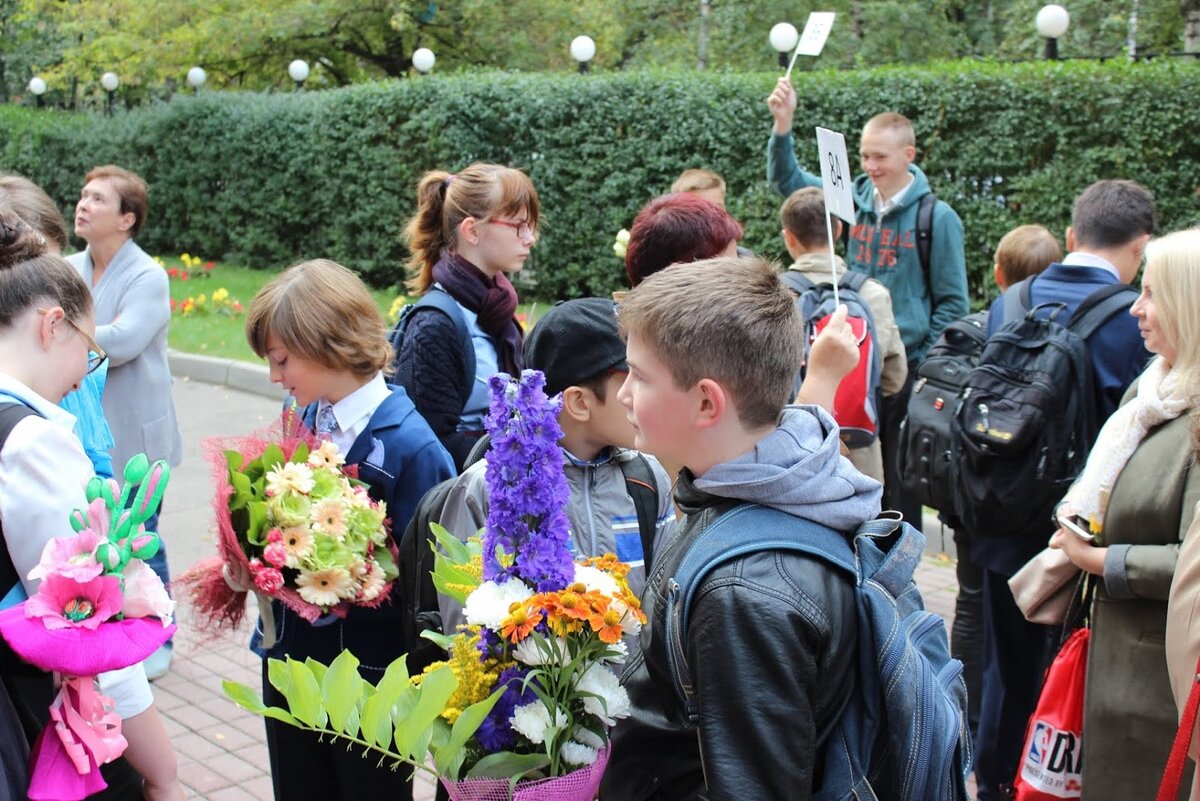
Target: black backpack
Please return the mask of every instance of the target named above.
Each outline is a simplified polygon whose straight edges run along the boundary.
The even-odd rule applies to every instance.
[[[456,478],[449,478],[429,489],[418,504],[397,544],[399,552],[398,566],[399,578],[404,587],[403,599],[402,634],[409,647],[407,665],[410,675],[416,675],[428,665],[445,657],[445,652],[436,644],[419,636],[425,629],[442,632],[442,621],[437,592],[432,579],[435,541],[429,525],[440,519]],[[647,576],[649,572],[657,520],[658,498],[657,485],[652,468],[644,455],[637,453],[635,458],[619,463],[636,510]],[[490,438],[485,434],[473,448],[464,466],[464,470],[484,456],[490,446]]]
[[[1048,303],[1031,308],[1031,278],[1008,289],[1004,296],[1004,323],[987,341],[976,367],[967,375],[956,411],[957,514],[969,533],[990,538],[1048,533],[1052,510],[1081,471],[1099,429],[1093,384],[1093,369],[1086,340],[1110,318],[1129,309],[1138,293],[1123,283],[1102,287],[1084,299],[1069,320],[1059,322],[1066,305]]]
[[[955,479],[956,413],[957,403],[968,374],[977,364],[987,339],[987,312],[978,312],[951,323],[942,333],[917,369],[905,417],[900,428],[898,453],[901,483],[905,493],[942,513],[951,527],[955,527],[957,489]]]

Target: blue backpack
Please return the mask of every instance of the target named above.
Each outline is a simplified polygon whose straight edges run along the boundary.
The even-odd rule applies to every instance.
[[[858,624],[857,685],[832,732],[819,750],[823,781],[813,798],[822,801],[882,799],[919,799],[923,801],[967,801],[966,779],[972,764],[970,736],[966,720],[966,689],[961,662],[951,657],[943,619],[926,610],[912,576],[924,550],[924,535],[904,522],[882,518],[862,524],[850,545],[843,533],[762,505],[740,505],[717,519],[696,538],[668,583],[665,636],[672,679],[692,723],[699,720],[684,650],[691,603],[704,576],[726,561],[762,550],[796,551],[817,557],[854,578]]]

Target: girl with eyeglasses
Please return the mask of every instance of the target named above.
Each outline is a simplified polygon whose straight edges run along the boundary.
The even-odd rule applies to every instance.
[[[493,164],[475,163],[455,174],[439,171],[427,172],[418,184],[418,210],[403,232],[411,253],[409,290],[423,298],[410,312],[395,364],[394,382],[404,388],[447,450],[459,471],[481,434],[488,405],[487,379],[500,370],[516,376],[522,368],[522,329],[514,316],[519,298],[508,276],[522,269],[537,239],[540,208],[537,192],[529,178],[519,170]],[[473,376],[466,375],[474,362]]]
[[[87,175],[75,209],[75,234],[87,242],[87,249],[68,258],[91,291],[96,313],[96,340],[109,356],[108,379],[101,402],[115,442],[112,453],[114,467],[120,470],[133,455],[144,452],[151,461],[163,459],[173,467],[181,463],[182,443],[172,396],[172,380],[167,358],[167,336],[170,320],[168,279],[164,270],[133,241],[145,223],[148,209],[148,186],[137,174],[112,165],[93,168]],[[172,646],[169,642],[146,660],[146,670],[152,680],[166,674],[171,661]],[[161,550],[147,562],[166,585],[170,581],[164,536]],[[148,530],[158,530],[160,511],[146,523]]]
[[[63,259],[47,254],[45,238],[8,210],[0,212],[0,545],[0,608],[15,604],[36,592],[36,582],[27,578],[50,538],[72,536],[69,516],[73,509],[87,507],[85,487],[94,470],[73,430],[74,417],[57,405],[66,394],[78,388],[98,354],[93,359],[95,323],[91,298],[83,281]],[[183,799],[175,757],[140,664],[100,676],[101,691],[114,699],[128,746],[123,778],[115,782],[111,767],[104,773],[111,783],[105,799]],[[29,782],[25,767],[32,739],[46,719],[53,694],[52,677],[23,662],[0,641],[0,799],[24,799]],[[142,779],[127,772],[130,765]]]

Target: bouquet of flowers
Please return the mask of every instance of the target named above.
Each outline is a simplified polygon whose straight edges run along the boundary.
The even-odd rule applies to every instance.
[[[290,431],[287,422],[281,429],[237,440],[211,443],[210,452],[217,484],[214,509],[218,525],[220,558],[200,565],[183,578],[198,612],[209,621],[237,625],[245,611],[245,592],[252,590],[262,597],[279,600],[311,623],[324,615],[344,616],[352,605],[373,607],[385,602],[397,573],[395,546],[388,531],[386,504],[373,500],[332,441],[314,441],[307,433]]]
[[[121,493],[115,481],[94,477],[87,486],[88,509],[73,511],[70,520],[75,535],[50,540],[29,578],[41,581],[35,596],[0,612],[0,635],[20,658],[41,669],[60,673],[63,681],[50,708],[50,721],[34,743],[29,799],[83,799],[107,787],[97,767],[118,758],[127,747],[112,700],[96,691],[96,674],[127,667],[145,659],[172,636],[174,605],[158,577],[144,561],[156,554],[161,544],[156,533],[144,531],[144,523],[159,506],[170,472],[165,462],[151,463],[141,454],[125,465],[125,489]],[[133,486],[139,486],[130,504],[130,493]]]
[[[251,688],[225,681],[225,692],[243,707],[312,731],[343,737],[380,753],[385,760],[408,763],[418,770],[428,770],[427,757],[454,799],[594,799],[606,763],[609,728],[630,712],[629,700],[611,667],[625,658],[624,637],[637,633],[645,618],[625,579],[627,568],[611,555],[574,562],[568,546],[567,495],[557,416],[562,401],[545,397],[543,374],[527,370],[517,382],[502,373],[491,380],[492,401],[486,425],[493,441],[488,456],[489,516],[482,537],[463,543],[437,527],[434,532],[444,551],[437,554],[434,582],[442,593],[462,603],[467,623],[456,635],[424,634],[448,648],[448,660],[431,665],[420,676],[408,677],[403,657],[392,664],[377,687],[357,676],[357,660],[346,651],[327,667],[311,661],[268,662],[268,678],[288,700],[289,710],[265,706]]]

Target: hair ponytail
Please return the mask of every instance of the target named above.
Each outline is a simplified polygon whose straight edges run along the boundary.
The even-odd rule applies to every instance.
[[[410,291],[419,294],[426,292],[433,283],[432,270],[442,251],[450,246],[451,242],[444,229],[444,217],[445,201],[452,177],[450,173],[435,170],[426,173],[419,182],[417,192],[417,212],[404,228],[403,236],[411,254],[407,265],[412,277],[405,283]]]
[[[48,302],[62,307],[69,320],[80,320],[90,313],[92,306],[90,291],[71,265],[60,257],[48,255],[46,238],[9,209],[0,209],[0,328],[9,328],[17,317],[36,304]]]

